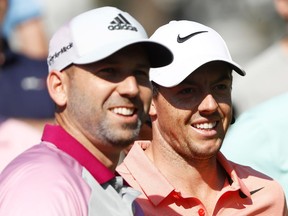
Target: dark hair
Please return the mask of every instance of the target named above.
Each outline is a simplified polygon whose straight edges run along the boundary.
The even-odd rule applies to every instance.
[[[157,96],[159,92],[159,88],[160,86],[156,83],[152,81],[151,83],[152,87],[152,93],[153,97],[156,97]]]

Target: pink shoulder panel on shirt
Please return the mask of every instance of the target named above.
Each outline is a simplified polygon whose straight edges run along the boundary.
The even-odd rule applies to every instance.
[[[4,168],[4,167],[18,155],[32,146],[40,143],[41,139],[41,132],[24,122],[14,119],[6,119],[0,123],[0,173]]]
[[[72,216],[87,215],[88,210],[87,205],[90,195],[90,188],[82,178],[82,166],[70,156],[56,148],[53,144],[46,142],[36,145],[18,157],[5,169],[0,177],[0,215],[11,215],[15,216],[26,215],[32,216],[47,215],[67,215]]]

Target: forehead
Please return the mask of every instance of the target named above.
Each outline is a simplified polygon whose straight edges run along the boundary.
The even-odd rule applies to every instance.
[[[210,62],[203,65],[197,69],[186,78],[183,82],[185,82],[185,80],[192,80],[196,82],[200,82],[201,80],[228,79],[232,79],[232,68],[228,63],[220,61],[213,61],[215,62]]]

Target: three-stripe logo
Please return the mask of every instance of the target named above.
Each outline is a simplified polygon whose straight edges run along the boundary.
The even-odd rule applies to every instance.
[[[136,27],[132,26],[132,25],[123,15],[119,13],[110,23],[111,25],[108,26],[108,29],[111,30],[127,30],[138,31]]]

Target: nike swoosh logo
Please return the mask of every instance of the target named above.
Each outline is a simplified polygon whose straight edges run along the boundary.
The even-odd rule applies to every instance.
[[[207,31],[198,31],[200,32],[196,32],[188,35],[184,37],[180,37],[179,33],[177,37],[177,42],[180,43],[182,43],[186,41],[192,37],[194,37],[194,36],[199,34],[209,32]]]
[[[252,195],[257,192],[263,189],[265,187],[263,187],[252,191],[250,191],[250,195]]]
[[[250,190],[250,195],[252,195],[259,191],[263,189],[265,187],[261,187],[261,188],[251,191]],[[246,198],[247,198],[247,197],[240,189],[239,194],[241,198]]]

